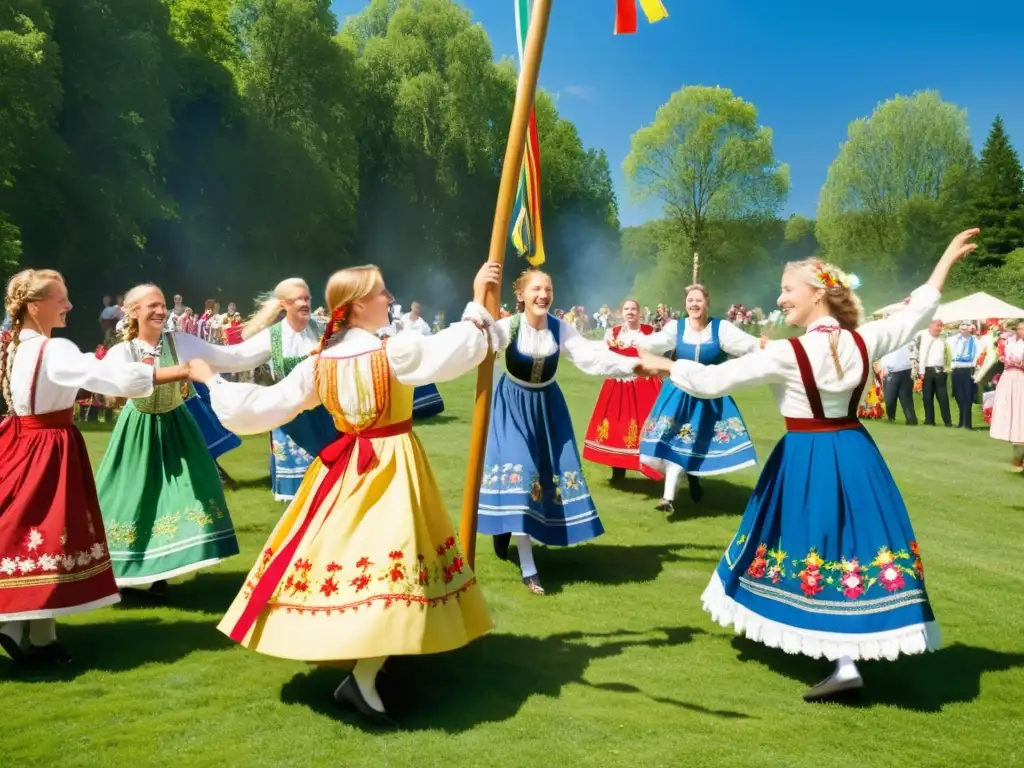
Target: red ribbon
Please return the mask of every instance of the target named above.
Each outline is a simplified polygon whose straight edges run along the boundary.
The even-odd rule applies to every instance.
[[[341,480],[354,454],[356,458],[356,471],[362,476],[377,464],[377,457],[371,440],[399,435],[411,432],[412,420],[402,422],[356,433],[346,433],[321,451],[319,458],[328,471],[316,490],[307,512],[299,527],[273,559],[256,584],[245,608],[229,635],[235,641],[241,643],[261,614],[284,577],[285,573],[310,525],[328,496]]]
[[[617,5],[614,34],[636,34],[638,26],[638,16],[636,0],[617,0]]]

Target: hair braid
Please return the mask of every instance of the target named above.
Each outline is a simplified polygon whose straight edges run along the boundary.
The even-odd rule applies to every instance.
[[[121,335],[124,342],[130,342],[138,337],[139,325],[138,317],[133,317],[129,315],[126,319],[125,323],[122,329]]]
[[[3,345],[0,375],[2,379],[2,392],[9,414],[14,415],[14,407],[11,386],[11,380],[13,372],[13,366],[20,341],[20,333],[23,325],[24,305],[21,305],[11,316],[10,336],[4,340]]]

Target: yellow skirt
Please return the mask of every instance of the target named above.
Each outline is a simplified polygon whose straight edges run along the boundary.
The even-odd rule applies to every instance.
[[[419,440],[411,433],[372,439],[378,462],[365,475],[359,475],[354,454],[340,481],[329,492],[287,564],[284,577],[242,641],[245,647],[270,656],[316,662],[356,660],[384,656],[438,653],[461,647],[491,630],[493,626],[475,576],[461,552],[441,496]],[[318,457],[310,467],[293,501],[276,527],[242,589],[217,628],[229,637],[250,600],[257,582],[282,547],[300,527],[328,471]]]

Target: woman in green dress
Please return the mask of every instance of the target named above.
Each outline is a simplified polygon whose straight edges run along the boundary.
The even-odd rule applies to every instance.
[[[165,595],[169,579],[213,565],[240,552],[216,465],[208,451],[200,428],[184,403],[189,394],[186,386],[170,384],[155,387],[150,397],[130,399],[122,410],[97,473],[97,489],[115,577],[118,587],[150,586],[151,594]],[[200,358],[222,372],[249,370],[256,364],[236,347],[231,354],[190,334],[164,332],[167,310],[163,293],[154,285],[140,285],[128,292],[124,305],[127,317],[123,333],[124,341],[111,348],[107,355],[128,362],[146,362],[162,368]]]

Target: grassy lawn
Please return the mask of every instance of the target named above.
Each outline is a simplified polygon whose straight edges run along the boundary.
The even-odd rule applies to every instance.
[[[701,609],[699,597],[737,523],[758,471],[753,469],[705,482],[705,498],[697,509],[682,498],[672,519],[652,510],[660,488],[640,478],[618,491],[608,486],[609,470],[587,465],[607,533],[591,545],[538,551],[537,559],[548,597],[534,597],[521,585],[515,568],[494,558],[488,538],[480,540],[477,569],[498,628],[459,653],[391,661],[379,687],[403,731],[384,734],[367,729],[330,699],[341,673],[240,650],[214,628],[282,510],[267,488],[267,439],[251,438],[221,462],[244,487],[227,495],[244,553],[214,570],[172,585],[171,604],[157,608],[136,600],[60,622],[59,635],[77,657],[73,667],[45,677],[25,678],[0,659],[0,766],[602,766],[820,766],[824,765],[1007,766],[1024,764],[1020,719],[1024,672],[1024,574],[1009,567],[1011,551],[1024,538],[1024,478],[1007,473],[1009,447],[976,432],[898,425],[871,424],[909,505],[929,576],[929,590],[944,633],[945,650],[927,656],[861,665],[867,687],[859,705],[806,705],[800,697],[830,666],[752,644],[713,624]],[[448,411],[418,430],[453,515],[459,514],[473,382],[468,378],[442,388]],[[782,432],[782,422],[767,391],[738,397],[763,461]],[[600,384],[565,368],[559,375],[581,437]],[[101,427],[86,434],[95,466],[108,435]]]

